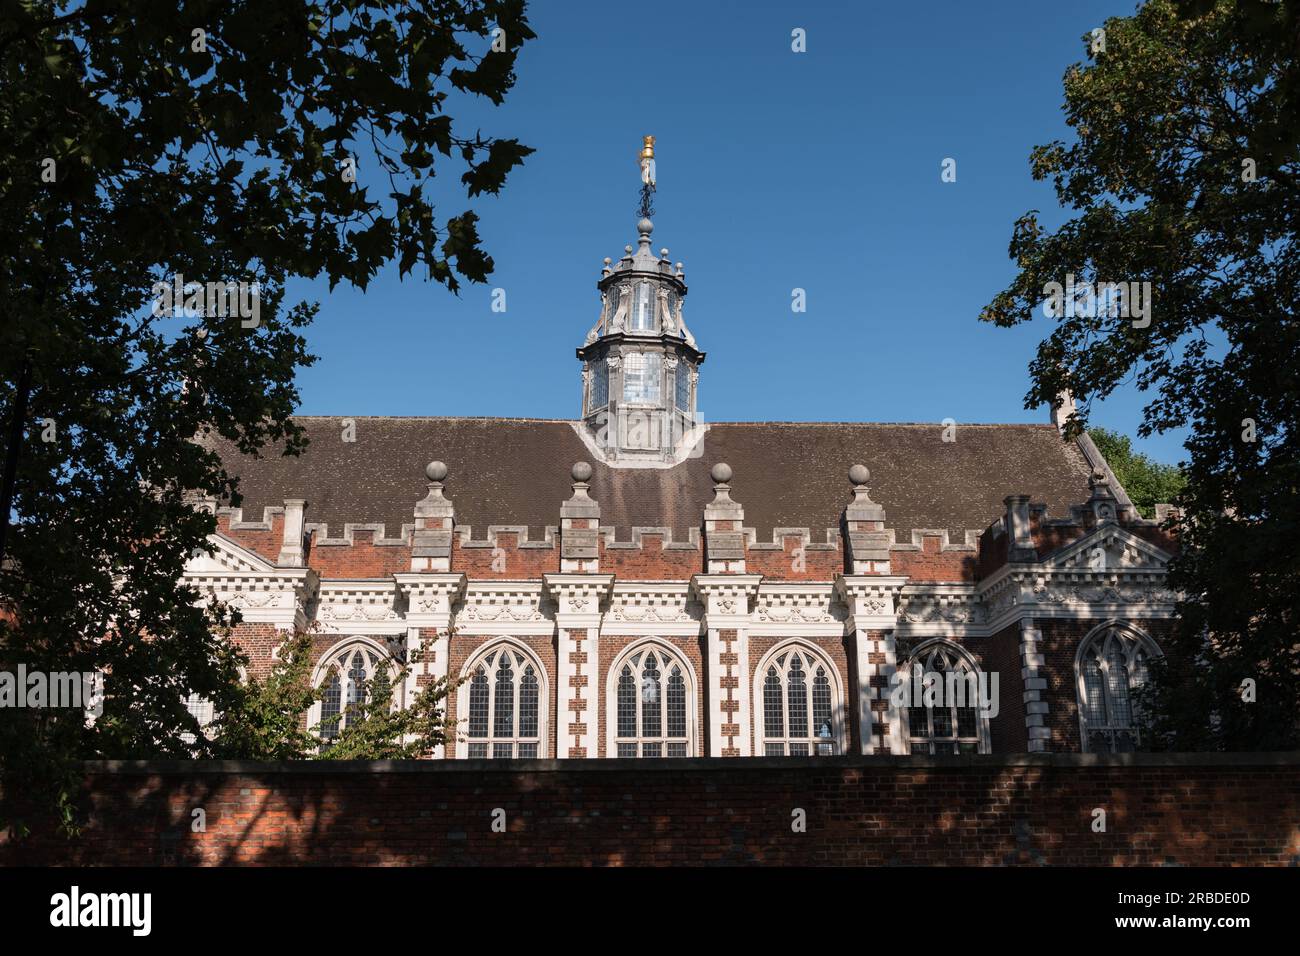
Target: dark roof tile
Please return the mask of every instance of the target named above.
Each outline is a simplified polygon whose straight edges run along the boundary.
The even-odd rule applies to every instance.
[[[1088,464],[1075,443],[1063,443],[1052,425],[958,425],[955,442],[943,442],[941,424],[817,423],[722,423],[709,426],[701,456],[668,469],[612,469],[595,461],[590,495],[602,505],[602,524],[616,527],[621,541],[632,526],[671,526],[676,540],[686,540],[686,529],[701,526],[703,507],[712,498],[711,465],[724,460],[733,467],[732,496],[745,507],[745,525],[757,529],[759,541],[769,540],[774,527],[808,527],[815,541],[824,541],[825,528],[836,527],[851,493],[846,470],[856,462],[869,466],[871,498],[886,508],[886,525],[906,544],[913,529],[947,529],[957,544],[965,530],[980,530],[999,517],[1007,494],[1029,494],[1059,517],[1088,497]],[[330,536],[342,535],[344,523],[385,523],[387,535],[396,536],[426,491],[425,464],[439,458],[449,466],[445,495],[455,503],[457,525],[472,525],[475,538],[482,538],[488,525],[529,525],[531,537],[540,537],[546,525],[559,525],[559,503],[570,496],[570,465],[593,458],[569,421],[527,419],[356,417],[354,442],[344,442],[341,418],[301,417],[311,443],[302,457],[243,458],[222,443],[217,446],[241,481],[245,517],[259,520],[264,506],[281,504],[284,498],[307,498],[309,523],[328,523]]]

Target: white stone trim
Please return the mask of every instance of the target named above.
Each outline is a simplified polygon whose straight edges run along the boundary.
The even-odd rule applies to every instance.
[[[759,585],[749,626],[751,636],[777,637],[798,636],[812,638],[836,638],[844,636],[847,614],[843,606],[837,602],[834,582],[763,582]]]
[[[1022,683],[1022,701],[1024,705],[1027,751],[1033,753],[1047,752],[1050,748],[1051,730],[1047,722],[1051,707],[1044,695],[1048,682],[1044,675],[1045,659],[1040,650],[1041,630],[1036,626],[1033,617],[1022,619],[1019,647]]]
[[[700,634],[704,609],[701,603],[693,598],[690,581],[667,581],[659,582],[614,580],[608,608],[601,623],[601,633],[619,635],[655,635],[694,636]]]
[[[466,633],[499,636],[522,634],[551,636],[556,626],[549,608],[543,608],[544,580],[469,580],[465,587],[464,597],[453,617],[454,624]]]
[[[319,582],[316,606],[316,619],[324,633],[385,634],[405,634],[409,623],[401,591],[393,580],[328,580]]]

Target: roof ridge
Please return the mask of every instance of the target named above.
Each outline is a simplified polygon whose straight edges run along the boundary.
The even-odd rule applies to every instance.
[[[374,421],[388,420],[414,422],[487,422],[580,424],[582,420],[547,418],[500,416],[368,415],[337,414],[333,415],[299,414],[291,417],[296,420],[337,421],[343,419]],[[705,422],[707,426],[749,427],[770,426],[827,427],[910,427],[941,428],[946,424],[942,421],[887,422],[883,421],[827,421],[762,420],[758,421],[727,421]],[[956,422],[959,428],[1029,428],[1037,430],[1056,429],[1052,423],[1020,422]]]

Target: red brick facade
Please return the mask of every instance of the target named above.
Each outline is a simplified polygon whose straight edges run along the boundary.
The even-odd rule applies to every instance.
[[[1121,506],[1103,476],[1094,482],[1091,498],[1057,518],[1026,495],[1007,496],[1004,513],[980,535],[915,529],[905,541],[888,529],[887,515],[853,475],[852,497],[840,515],[841,531],[776,528],[767,542],[759,539],[726,480],[715,479],[715,500],[702,509],[698,533],[606,526],[587,482],[574,477],[574,497],[556,507],[556,523],[539,532],[519,526],[460,527],[438,480],[400,533],[352,524],[318,541],[301,499],[266,509],[263,522],[243,522],[241,513],[219,513],[218,558],[193,572],[198,587],[222,591],[245,615],[234,636],[249,654],[252,674],[265,674],[281,636],[293,627],[315,626],[316,657],[354,638],[406,649],[453,632],[416,671],[416,684],[444,675],[458,681],[472,659],[507,639],[525,650],[541,676],[542,754],[548,757],[613,757],[611,677],[628,649],[650,639],[675,652],[688,668],[689,752],[693,757],[764,755],[766,701],[755,689],[770,652],[789,644],[808,648],[827,669],[835,753],[906,754],[912,749],[910,719],[892,695],[915,650],[939,639],[959,650],[962,663],[998,693],[972,745],[981,753],[1080,752],[1094,746],[1080,738],[1081,644],[1100,629],[1122,627],[1126,646],[1154,656],[1169,629],[1176,596],[1163,589],[1165,566],[1176,545],[1165,531]],[[448,713],[464,723],[464,689],[449,696]],[[288,540],[287,527],[307,528],[301,543]],[[468,753],[455,745],[444,756]]]

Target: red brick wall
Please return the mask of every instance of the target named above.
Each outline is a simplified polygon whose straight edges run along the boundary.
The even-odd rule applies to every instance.
[[[147,865],[170,864],[414,864],[559,865],[730,864],[831,865],[839,864],[1300,865],[1300,754],[1144,756],[1102,759],[1059,755],[935,759],[846,757],[818,760],[573,761],[255,764],[88,764],[83,805],[90,818],[79,839],[70,842],[38,821],[28,842],[0,845],[0,864]],[[206,812],[206,832],[191,832],[192,811],[200,806]],[[1093,809],[1107,810],[1106,833],[1092,832]],[[793,810],[806,813],[806,832],[792,832]],[[496,807],[505,810],[506,832],[491,829]]]
[[[782,537],[783,550],[746,548],[746,572],[762,574],[769,579],[787,581],[828,581],[845,572],[845,558],[843,549],[810,549],[803,545],[801,536],[795,535]]]
[[[272,653],[288,636],[287,632],[279,631],[273,624],[244,622],[234,626],[232,633],[233,640],[247,655],[249,659],[248,671],[250,677],[264,678],[269,674],[273,664]]]
[[[891,570],[892,574],[909,576],[916,583],[930,582],[947,583],[973,582],[977,575],[977,552],[970,550],[942,550],[942,538],[938,535],[924,535],[921,550],[890,550]]]
[[[1007,627],[989,638],[968,641],[966,647],[980,646],[981,667],[999,674],[998,696],[999,706],[998,716],[990,719],[991,746],[994,753],[1025,753],[1028,749],[1028,743],[1023,696],[1024,684],[1021,673],[1020,640],[1020,627],[1018,623]]]
[[[270,523],[271,527],[268,531],[250,530],[230,531],[230,514],[218,514],[217,519],[217,530],[234,540],[243,547],[261,556],[273,564],[277,561],[283,542],[283,514],[272,514]]]
[[[411,551],[409,546],[395,545],[373,545],[374,532],[367,530],[355,530],[353,536],[353,545],[326,545],[314,544],[310,549],[307,564],[325,578],[359,579],[376,578],[388,578],[391,574],[410,571]]]

